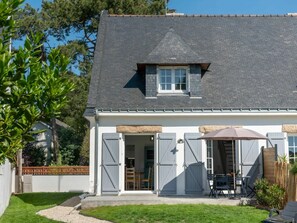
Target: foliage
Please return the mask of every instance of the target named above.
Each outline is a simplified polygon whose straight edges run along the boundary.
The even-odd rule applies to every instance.
[[[85,136],[83,141],[82,146],[80,153],[81,161],[80,160],[80,165],[89,165],[89,154],[90,138],[90,130],[88,129]]]
[[[77,140],[79,145],[81,145],[85,135],[86,131],[88,128],[88,122],[83,116],[84,111],[86,107],[87,101],[87,95],[89,83],[89,76],[79,76],[69,75],[69,80],[76,86],[75,89],[67,94],[67,99],[68,97],[69,101],[63,108],[62,107],[60,120],[66,123],[74,129],[73,133],[74,133],[75,137]]]
[[[278,156],[278,162],[280,162],[287,163],[288,161],[288,159],[286,155],[281,155],[283,156]]]
[[[74,91],[67,94],[68,103],[61,111],[61,120],[73,128],[75,137],[80,139],[80,149],[82,149],[82,143],[88,128],[88,123],[83,116],[87,101],[88,90],[90,79],[90,72],[93,61],[99,22],[102,10],[107,10],[113,14],[165,14],[165,0],[127,0],[123,1],[105,0],[58,0],[52,1],[46,0],[42,2],[42,6],[40,10],[34,9],[27,3],[17,15],[17,20],[20,25],[14,38],[21,39],[25,35],[29,35],[40,32],[44,34],[40,42],[46,43],[42,49],[42,53],[47,55],[50,49],[55,47],[59,48],[64,55],[71,58],[71,68],[73,73],[69,73],[68,79],[76,86]],[[74,74],[79,72],[79,76]],[[87,156],[83,156],[84,161]],[[83,154],[87,153],[85,150]]]
[[[46,152],[44,148],[36,146],[35,143],[27,143],[24,148],[22,153],[24,160],[24,166],[44,166],[46,162],[46,156],[45,152]]]
[[[53,207],[60,204],[66,200],[74,196],[79,195],[76,193],[26,193],[15,196],[12,196],[10,200],[10,204],[0,219],[0,223],[8,223],[6,222],[15,223],[22,223],[26,222],[35,223],[50,223],[58,221],[51,220],[36,214],[38,211],[49,208]]]
[[[259,205],[262,205],[271,208],[276,208],[281,209],[283,206],[283,204],[285,196],[285,190],[277,185],[278,184],[274,184],[270,185],[268,181],[264,178],[260,179],[255,182],[256,196],[257,201]]]
[[[295,174],[293,175],[297,174],[297,162],[294,162],[291,166],[290,173]]]
[[[167,223],[194,222],[209,223],[214,222],[219,223],[223,223],[227,222],[234,223],[242,222],[240,223],[260,222],[268,216],[267,211],[260,210],[249,206],[235,206],[213,205],[197,204],[195,205],[183,204],[177,205],[133,205],[101,207],[88,210],[81,210],[82,214],[114,222],[129,223],[144,222],[142,223],[157,222]]]
[[[23,148],[26,142],[34,140],[33,135],[37,133],[31,130],[35,122],[41,119],[53,117],[59,115],[59,111],[67,101],[66,94],[73,89],[73,84],[65,77],[69,60],[64,56],[60,54],[59,50],[55,49],[49,52],[46,61],[42,60],[42,46],[40,43],[43,35],[31,35],[31,38],[25,38],[24,46],[13,52],[9,51],[11,33],[14,33],[15,22],[11,13],[15,13],[18,9],[18,5],[23,1],[17,0],[3,0],[0,4],[1,17],[0,24],[3,26],[0,41],[0,163],[4,162],[5,158],[9,159],[11,162],[15,162],[15,156],[17,151]]]
[[[127,0],[123,1],[105,0],[57,0],[53,1],[45,0],[42,4],[42,9],[39,11],[27,4],[18,16],[21,25],[17,35],[20,39],[24,34],[29,34],[32,30],[35,32],[42,32],[45,36],[44,40],[50,47],[52,38],[53,38],[60,42],[59,48],[68,56],[72,58],[72,63],[78,65],[81,74],[88,74],[91,66],[94,54],[99,21],[102,10],[107,10],[113,14],[165,14],[165,0]],[[75,34],[76,38],[72,38],[73,34]]]
[[[60,157],[61,161],[60,164],[63,165],[79,165],[80,157],[80,149],[81,141],[79,137],[77,137],[75,130],[71,128],[60,128],[59,127],[58,132],[60,147],[59,152],[60,150]]]

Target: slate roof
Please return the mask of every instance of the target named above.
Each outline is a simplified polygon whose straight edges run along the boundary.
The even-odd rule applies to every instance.
[[[178,63],[179,64],[209,64],[210,62],[206,60],[191,49],[189,45],[184,42],[179,35],[174,32],[174,29],[170,29],[165,35],[158,45],[151,51],[143,62],[139,62],[138,64],[157,64],[162,65]]]
[[[94,108],[110,110],[163,109],[252,109],[297,108],[297,17],[285,16],[116,16],[102,15],[98,35],[86,114]],[[162,53],[156,48],[173,29],[176,36],[181,40],[179,45],[189,52],[189,59],[196,55],[198,59],[204,58],[211,63],[207,71],[202,78],[202,99],[191,99],[187,96],[159,96],[155,99],[146,99],[144,94],[145,84],[144,75],[137,73],[137,63],[150,61],[154,62],[152,55],[161,57]]]

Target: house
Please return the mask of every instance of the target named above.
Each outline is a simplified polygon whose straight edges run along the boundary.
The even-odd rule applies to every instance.
[[[277,155],[286,156],[292,163],[297,157],[297,17],[289,15],[261,16],[252,15],[240,16],[124,16],[109,15],[104,12],[101,16],[87,107],[84,115],[90,122],[90,192],[100,195],[112,194],[117,195],[132,193],[155,193],[161,195],[180,195],[203,194],[208,193],[207,173],[229,173],[235,171],[230,164],[231,159],[230,150],[232,141],[207,141],[198,139],[201,135],[214,130],[231,126],[239,126],[256,131],[269,137],[273,145],[277,145]],[[236,172],[250,177],[250,184],[263,175],[261,148],[269,146],[265,140],[242,141],[235,141]],[[138,185],[132,189],[125,182],[125,168],[133,166],[138,173],[146,175],[150,166],[152,170],[152,187],[146,190]]]
[[[31,143],[34,148],[38,148],[44,151],[46,162],[45,164],[48,165],[50,164],[52,152],[53,144],[52,131],[52,127],[48,124],[44,122],[40,121],[39,121],[34,124],[34,125],[32,129],[34,131],[42,131],[34,136],[35,140],[35,141]],[[70,126],[63,122],[58,119],[56,119],[56,123],[57,129],[70,128],[72,128]],[[31,165],[30,161],[25,158],[24,163],[25,166],[29,166]]]

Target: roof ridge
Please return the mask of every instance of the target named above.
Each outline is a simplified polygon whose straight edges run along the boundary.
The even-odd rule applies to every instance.
[[[208,14],[188,14],[180,15],[182,14],[173,15],[169,14],[171,15],[131,15],[123,14],[125,15],[108,14],[108,17],[170,17],[168,18],[177,17],[297,17],[297,14],[293,13],[289,13],[287,14],[222,14],[218,15]]]

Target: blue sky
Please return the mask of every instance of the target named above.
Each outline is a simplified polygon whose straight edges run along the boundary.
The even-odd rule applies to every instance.
[[[170,0],[168,7],[175,9],[180,13],[191,14],[285,14],[295,12],[297,12],[297,0]]]
[[[297,0],[169,0],[169,8],[177,9],[177,12],[188,14],[284,14],[292,12],[297,12]],[[42,0],[27,0],[25,1],[37,8],[40,8]]]

